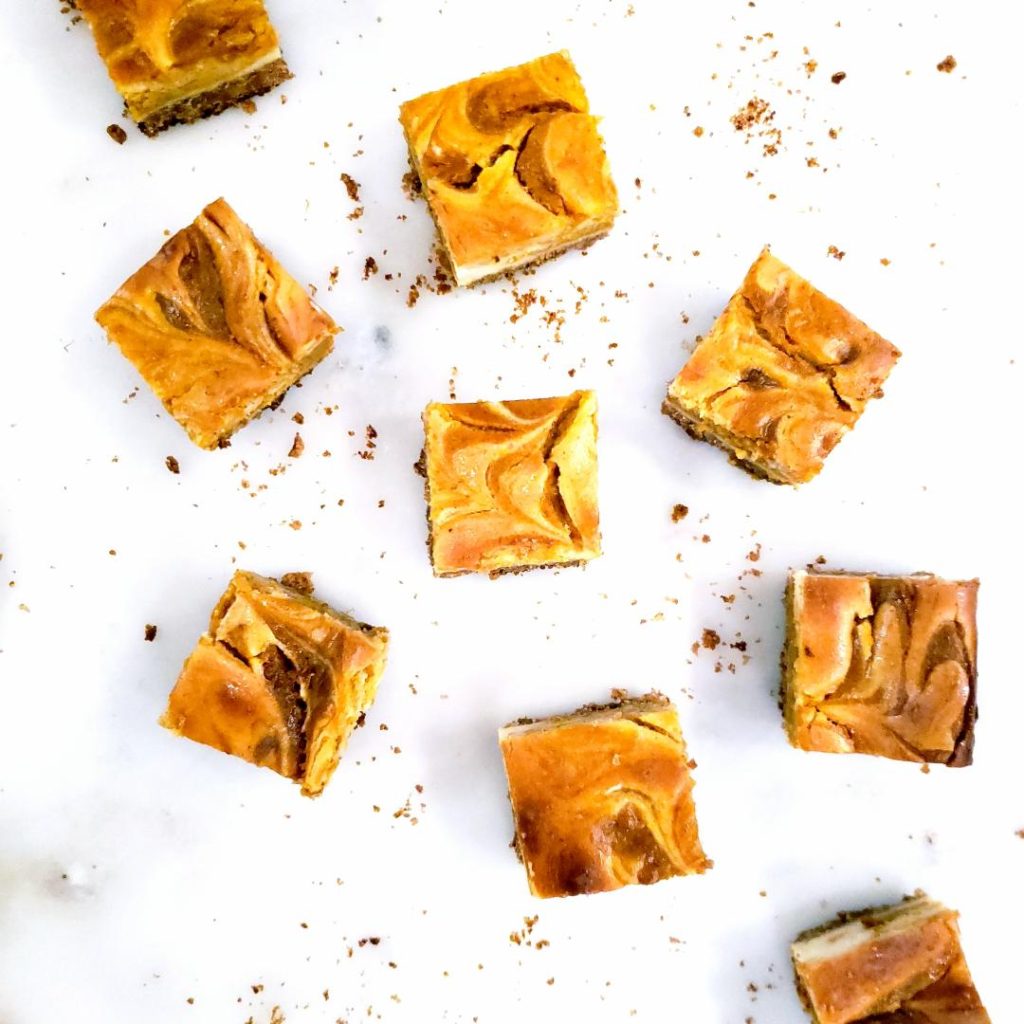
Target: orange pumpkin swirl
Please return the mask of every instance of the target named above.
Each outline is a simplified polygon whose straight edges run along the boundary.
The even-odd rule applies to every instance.
[[[467,571],[497,573],[550,565],[575,564],[600,554],[596,457],[597,430],[595,394],[583,391],[565,397],[490,403],[430,404],[424,413],[425,441],[423,469],[427,479],[431,559],[437,575],[456,575]]]
[[[801,572],[791,572],[787,593],[788,636],[784,661],[783,704],[789,742],[801,749],[843,753],[860,752],[904,760],[961,766],[971,764],[976,706],[976,624],[977,581],[949,581],[926,575],[895,577]]]
[[[478,77],[404,103],[400,115],[414,169],[419,178],[457,283],[469,284],[594,240],[609,229],[618,210],[617,196],[601,141],[581,81],[567,53],[556,53],[517,67]]]

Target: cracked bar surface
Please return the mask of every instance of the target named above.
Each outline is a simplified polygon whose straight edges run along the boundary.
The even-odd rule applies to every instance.
[[[594,392],[580,390],[568,396],[533,400],[428,405],[423,415],[425,438],[422,470],[426,478],[430,554],[435,576],[451,576],[471,572],[504,573],[544,567],[575,565],[600,555],[597,483],[597,407]]]
[[[259,241],[223,198],[209,204],[192,224],[178,232],[97,311],[96,319],[195,444],[209,450],[224,444],[233,433],[278,398],[331,351],[338,327]]]
[[[404,103],[399,110],[413,168],[419,178],[456,283],[465,286],[551,257],[571,247],[585,245],[608,232],[618,211],[617,195],[597,127],[580,80],[568,54],[561,51],[506,70],[480,76]]]
[[[212,613],[210,624],[182,669],[160,723],[175,733],[272,770],[301,784],[303,796],[316,796],[324,789],[359,718],[373,702],[386,659],[388,630],[363,624],[300,591],[249,572],[238,571]]]
[[[792,746],[811,751],[871,754],[895,759],[960,767],[971,764],[977,708],[977,643],[976,626],[977,580],[951,581],[929,575],[891,576],[800,571],[790,572],[786,596],[787,635],[783,658],[782,704],[787,735]]]
[[[124,99],[126,112],[145,134],[152,136],[174,124],[191,122],[218,113],[249,98],[264,93],[291,77],[278,45],[278,38],[261,0],[96,0],[77,0],[75,5],[90,25],[99,52],[114,83]]]
[[[919,893],[898,904],[838,915],[836,919],[799,935],[791,948],[798,993],[815,1024],[992,1024],[974,985],[960,943],[957,913]]]
[[[659,694],[603,706],[587,706],[571,714],[537,721],[523,720],[505,726],[499,733],[515,824],[515,846],[526,870],[531,893],[541,898],[614,890],[629,884],[650,884],[676,876],[702,872],[712,866],[700,845],[692,793],[691,768],[674,706]]]
[[[742,285],[670,386],[662,409],[694,437],[718,445],[751,474],[783,485],[808,482],[820,471],[828,454],[859,419],[870,399],[882,396],[882,385],[901,353],[832,299],[824,295],[765,249],[753,264]]]

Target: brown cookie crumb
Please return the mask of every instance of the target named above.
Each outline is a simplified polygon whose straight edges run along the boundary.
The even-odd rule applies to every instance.
[[[935,66],[939,72],[950,73],[956,68],[957,64],[955,59],[952,55],[948,55]]]
[[[127,139],[127,134],[123,128],[116,124],[111,124],[106,127],[106,132],[110,138],[118,144],[123,145]]]
[[[365,259],[363,274],[363,280],[368,280],[370,276],[377,274],[379,270],[378,265],[374,257],[370,256]]]
[[[839,261],[840,261],[846,256],[846,252],[837,248],[835,245],[829,245],[827,251],[827,255],[832,257]]]
[[[280,581],[283,585],[299,592],[307,596],[311,596],[314,591],[314,586],[312,578],[312,572],[292,572],[286,573],[281,576]]]
[[[347,173],[343,173],[339,176],[346,189],[349,199],[354,202],[359,202],[360,198],[359,190],[360,186],[358,182]]]
[[[289,458],[297,458],[301,456],[305,447],[304,442],[300,434],[296,432],[291,448],[288,453]]]
[[[842,71],[838,71],[831,76],[832,83],[838,85],[847,77],[846,72]]]
[[[671,513],[671,519],[674,523],[679,522],[685,518],[688,514],[689,510],[687,506],[683,504],[678,503],[673,506]]]
[[[180,472],[180,466],[176,457],[172,455],[168,455],[165,460],[166,468],[173,474],[178,475]]]
[[[711,629],[705,628],[702,633],[701,642],[702,647],[709,650],[715,650],[721,643],[721,639],[718,633]]]
[[[149,642],[154,641],[157,635],[158,627],[153,624],[146,624],[144,631],[144,639]]]
[[[358,452],[359,457],[365,461],[372,461],[375,456],[376,440],[378,433],[372,424],[368,424],[365,429],[365,445],[364,449]]]
[[[422,194],[422,188],[419,176],[414,170],[410,170],[403,175],[402,182],[402,188],[407,199],[414,200],[418,199]]]

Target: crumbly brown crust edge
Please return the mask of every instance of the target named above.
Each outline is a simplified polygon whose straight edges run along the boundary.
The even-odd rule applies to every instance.
[[[761,465],[741,458],[727,442],[698,421],[686,415],[670,398],[666,397],[660,410],[681,427],[694,440],[712,444],[728,454],[729,461],[756,479],[766,481],[779,486],[796,486],[794,482],[773,476]]]
[[[672,700],[658,691],[652,691],[644,695],[636,697],[626,696],[621,699],[602,703],[591,703],[583,705],[569,712],[538,718],[522,717],[504,725],[503,729],[548,722],[555,724],[562,724],[577,718],[583,718],[595,713],[619,711],[627,715],[632,712],[639,713],[672,707]]]
[[[292,77],[283,57],[249,73],[221,84],[200,94],[189,97],[160,109],[137,123],[138,127],[143,134],[152,138],[173,125],[191,123],[216,115],[253,97],[264,94]]]

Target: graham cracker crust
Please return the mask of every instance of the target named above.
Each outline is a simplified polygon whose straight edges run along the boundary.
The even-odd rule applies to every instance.
[[[151,137],[176,124],[191,123],[217,114],[250,98],[263,94],[292,77],[283,56],[245,75],[222,84],[195,96],[191,96],[160,109],[137,123],[141,133]]]
[[[689,436],[698,441],[710,443],[728,454],[730,462],[743,470],[753,478],[766,481],[779,486],[794,486],[788,482],[772,476],[762,467],[740,457],[728,443],[713,433],[704,429],[699,423],[686,415],[666,397],[660,410],[679,425]]]

